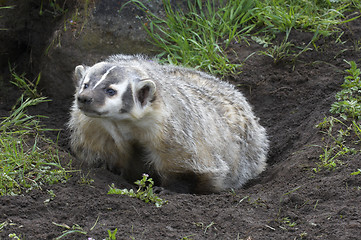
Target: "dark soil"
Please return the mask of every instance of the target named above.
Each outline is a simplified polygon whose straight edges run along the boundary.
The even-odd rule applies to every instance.
[[[0,196],[0,224],[6,221],[10,224],[0,230],[0,239],[8,239],[9,233],[16,233],[26,239],[52,239],[62,235],[63,228],[58,224],[65,224],[71,227],[78,224],[88,234],[72,233],[62,239],[103,239],[108,236],[107,230],[117,229],[117,239],[300,239],[360,239],[361,229],[361,177],[349,175],[360,167],[360,153],[343,159],[345,164],[332,171],[323,170],[315,174],[313,170],[323,149],[313,146],[325,144],[324,137],[314,126],[329,115],[330,106],[335,100],[335,93],[339,91],[344,77],[344,70],[349,67],[343,60],[356,61],[361,68],[361,54],[360,45],[354,44],[361,39],[361,18],[347,25],[346,32],[342,37],[343,44],[337,43],[335,38],[324,39],[317,42],[318,50],[311,50],[304,53],[294,63],[284,60],[275,64],[270,57],[255,54],[246,61],[242,73],[229,79],[247,96],[262,124],[267,128],[271,143],[267,170],[256,179],[248,183],[244,188],[231,192],[207,195],[175,194],[159,194],[169,203],[160,208],[126,196],[114,195],[107,195],[108,186],[114,183],[119,189],[132,187],[119,177],[103,169],[94,169],[74,174],[67,183],[45,186],[40,190],[35,190],[22,196]],[[33,113],[40,113],[49,117],[44,123],[50,127],[63,129],[58,143],[65,153],[69,151],[67,130],[64,125],[67,121],[71,99],[66,101],[54,99],[51,103],[34,108]],[[265,50],[257,44],[246,45],[242,43],[233,47],[240,59],[256,51]],[[290,37],[295,45],[307,44],[313,37],[310,33],[292,32]],[[4,115],[17,96],[2,95],[0,99],[0,113]],[[46,190],[52,190],[57,196],[47,204],[43,202],[50,197]],[[85,177],[94,181],[88,184],[82,184],[80,180]],[[74,168],[78,167],[75,160]]]

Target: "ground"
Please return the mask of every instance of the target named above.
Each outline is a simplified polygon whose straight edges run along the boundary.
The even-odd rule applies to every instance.
[[[128,188],[132,187],[119,177],[103,169],[95,169],[73,172],[69,182],[47,186],[20,196],[0,196],[0,223],[7,221],[8,225],[0,230],[0,239],[9,239],[8,234],[15,233],[25,239],[51,239],[61,236],[65,228],[59,225],[78,226],[87,234],[71,233],[61,239],[103,239],[108,236],[107,230],[117,229],[117,239],[291,239],[359,239],[361,226],[361,175],[354,176],[350,174],[360,168],[360,154],[344,158],[344,164],[332,171],[322,170],[317,173],[313,171],[323,150],[319,146],[324,144],[324,137],[315,126],[329,115],[330,106],[335,100],[335,93],[340,90],[345,71],[349,66],[344,60],[357,62],[361,67],[361,54],[360,45],[355,44],[361,37],[361,19],[344,26],[345,33],[341,38],[342,44],[334,36],[317,42],[318,50],[310,50],[301,55],[296,62],[283,61],[276,63],[269,56],[253,54],[245,63],[240,74],[224,79],[233,83],[246,95],[262,125],[266,127],[271,143],[267,170],[242,188],[234,191],[207,195],[179,194],[159,194],[169,202],[160,208],[126,196],[106,194],[112,182],[119,188]],[[59,145],[64,153],[69,153],[68,134],[64,125],[67,121],[71,98],[67,101],[54,99],[51,103],[31,110],[35,113],[40,113],[49,117],[44,123],[48,126],[63,129],[59,139]],[[256,44],[235,43],[232,47],[234,62],[247,56],[264,48]],[[311,41],[312,33],[292,32],[290,37],[293,43],[300,45]],[[9,110],[10,102],[15,100],[9,94],[8,98],[3,98],[0,105],[2,114]],[[48,202],[43,202],[51,197],[47,190],[52,190],[56,196]],[[76,160],[69,156],[64,161],[73,159],[74,170],[78,166]],[[94,180],[84,184],[84,179]]]

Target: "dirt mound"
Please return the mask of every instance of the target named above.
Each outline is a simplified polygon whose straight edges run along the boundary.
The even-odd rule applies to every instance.
[[[7,225],[0,229],[0,239],[8,239],[9,233],[15,233],[26,239],[52,239],[61,235],[65,228],[59,225],[79,226],[88,234],[74,233],[61,239],[105,239],[108,230],[118,229],[117,239],[293,239],[359,239],[361,224],[361,185],[360,176],[349,175],[360,167],[359,154],[350,157],[345,164],[333,171],[323,171],[316,173],[311,169],[315,167],[322,149],[313,145],[321,145],[323,136],[315,126],[327,116],[335,95],[343,81],[344,71],[349,66],[342,60],[361,62],[361,53],[359,45],[355,44],[361,37],[360,27],[361,19],[349,23],[347,32],[342,38],[343,44],[336,44],[334,38],[318,42],[319,49],[305,52],[294,64],[274,63],[270,57],[255,54],[247,60],[240,75],[229,79],[233,83],[247,96],[262,124],[267,128],[271,143],[267,170],[245,187],[234,192],[206,195],[177,194],[160,196],[169,202],[161,208],[125,196],[107,195],[108,187],[113,183],[120,188],[131,188],[120,177],[102,169],[93,169],[88,172],[74,173],[72,178],[65,184],[46,186],[23,196],[4,196],[0,198],[0,224],[7,221]],[[49,117],[45,122],[48,126],[64,129],[64,125],[68,118],[68,111],[71,101],[54,99],[51,103],[33,110]],[[263,49],[255,43],[250,46],[234,45],[233,50],[240,56]],[[295,45],[312,40],[312,35],[295,31],[290,35]],[[68,142],[66,129],[60,137],[60,144],[67,152]],[[7,102],[2,97],[1,106],[2,113],[8,111]],[[50,197],[46,190],[52,190],[56,196],[49,202],[43,202]],[[95,180],[88,184],[81,184],[85,178]]]

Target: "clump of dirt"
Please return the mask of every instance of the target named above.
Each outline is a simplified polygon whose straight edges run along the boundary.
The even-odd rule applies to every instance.
[[[118,230],[117,235],[119,239],[300,239],[359,239],[361,224],[361,186],[360,175],[354,176],[349,174],[360,168],[360,153],[345,159],[345,164],[332,171],[323,171],[316,173],[312,171],[323,149],[313,145],[322,145],[323,136],[315,126],[327,116],[335,95],[343,81],[345,69],[349,67],[343,60],[355,61],[361,66],[361,53],[359,45],[353,44],[361,38],[360,26],[361,20],[358,19],[348,24],[346,32],[342,37],[343,44],[335,43],[335,39],[327,39],[317,43],[318,51],[312,50],[305,52],[293,63],[280,62],[275,64],[269,56],[255,54],[246,61],[241,74],[228,79],[237,86],[247,96],[262,124],[267,128],[271,143],[267,170],[243,188],[233,192],[205,195],[179,194],[160,194],[168,203],[160,208],[126,196],[107,195],[108,186],[114,183],[117,188],[128,188],[133,187],[118,176],[103,169],[93,169],[79,173],[74,172],[72,177],[67,183],[46,186],[21,196],[0,196],[0,223],[8,222],[9,224],[0,229],[0,238],[6,239],[10,233],[15,233],[26,239],[52,239],[61,235],[65,228],[59,225],[80,226],[87,234],[73,233],[61,239],[103,239],[108,235],[107,230]],[[67,130],[65,128],[71,100],[54,99],[49,105],[33,109],[32,113],[40,113],[49,117],[44,123],[50,127],[64,129],[58,142],[65,152],[69,150]],[[246,45],[236,44],[231,47],[239,56],[265,49],[256,44]],[[292,32],[290,36],[295,45],[312,40],[312,35],[300,32]],[[50,197],[46,190],[52,190],[56,196],[48,203],[43,202]],[[9,111],[2,97],[1,112]]]

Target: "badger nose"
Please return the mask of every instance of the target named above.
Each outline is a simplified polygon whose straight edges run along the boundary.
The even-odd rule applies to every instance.
[[[93,100],[94,99],[90,97],[85,95],[79,95],[77,98],[78,102],[82,103],[83,104],[90,104]]]

